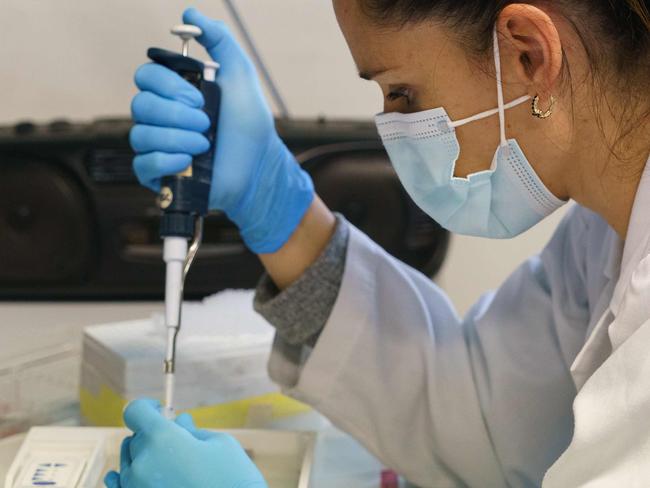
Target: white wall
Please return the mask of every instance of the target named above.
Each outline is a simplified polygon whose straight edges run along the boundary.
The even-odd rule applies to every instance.
[[[74,119],[89,119],[99,116],[125,116],[128,112],[130,99],[134,92],[132,77],[135,68],[144,61],[147,47],[153,45],[178,49],[178,44],[168,33],[169,26],[180,22],[180,14],[187,2],[175,0],[1,0],[0,12],[0,123],[28,119],[45,120],[62,116]],[[238,4],[295,116],[369,117],[379,110],[381,105],[378,88],[359,79],[335,21],[329,0],[240,0]],[[462,313],[485,290],[496,287],[522,260],[540,249],[547,240],[560,214],[516,240],[499,242],[459,237],[454,238],[450,256],[439,281],[448,291]],[[225,12],[219,0],[197,0],[193,4],[214,17],[225,17]]]
[[[88,119],[102,115],[124,115],[128,113],[130,98],[135,92],[132,79],[136,67],[146,61],[146,49],[153,45],[177,50],[181,44],[168,33],[171,26],[181,22],[180,14],[190,1],[172,0],[1,0],[0,5],[0,114],[0,122],[27,118],[44,120],[63,115],[77,119]],[[295,116],[312,116],[322,113],[331,116],[367,116],[376,112],[380,104],[378,89],[359,79],[335,21],[329,0],[241,0],[237,3]],[[220,0],[198,0],[192,3],[210,16],[228,19]],[[192,54],[206,56],[197,45]]]

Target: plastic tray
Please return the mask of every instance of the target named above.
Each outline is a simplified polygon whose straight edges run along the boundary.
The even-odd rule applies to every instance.
[[[75,344],[66,344],[39,350],[0,363],[0,438],[27,430],[31,425],[58,422],[78,416],[79,371],[81,359],[80,348]]]

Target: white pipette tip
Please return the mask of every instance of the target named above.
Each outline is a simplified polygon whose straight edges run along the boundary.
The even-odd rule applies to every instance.
[[[171,420],[175,419],[175,410],[173,406],[174,390],[174,380],[175,378],[173,373],[166,373],[165,376],[165,393],[164,406],[162,412],[164,417]]]
[[[176,416],[174,407],[167,406],[162,408],[162,414],[166,419],[171,420],[175,420]]]

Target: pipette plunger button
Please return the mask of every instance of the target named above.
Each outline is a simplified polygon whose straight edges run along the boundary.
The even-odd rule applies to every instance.
[[[171,30],[171,33],[181,38],[182,40],[182,52],[183,56],[187,56],[189,49],[189,41],[201,35],[203,31],[198,27],[193,25],[185,24],[175,25]]]

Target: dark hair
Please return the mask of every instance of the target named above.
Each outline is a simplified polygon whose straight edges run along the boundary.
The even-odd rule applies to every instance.
[[[598,78],[616,82],[623,92],[628,90],[630,99],[621,110],[620,118],[623,122],[619,128],[619,142],[635,130],[638,121],[647,121],[650,117],[650,108],[647,104],[650,90],[650,0],[524,0],[518,2],[541,4],[560,12],[570,22],[580,38],[590,60],[594,79]],[[465,44],[484,54],[492,45],[492,31],[501,11],[510,4],[517,3],[517,0],[359,0],[363,12],[379,25],[400,28],[410,23],[417,23],[432,20],[451,26]],[[567,64],[565,55],[565,73],[570,79],[570,68]],[[629,122],[632,116],[636,119],[633,124]]]
[[[601,44],[614,47],[617,60],[623,68],[628,61],[636,67],[639,57],[650,56],[650,0],[561,0],[553,2],[549,1],[543,2],[550,6],[561,9],[577,29],[583,40],[594,34],[607,36],[608,42]],[[474,45],[485,48],[490,46],[492,30],[499,14],[508,4],[517,3],[517,0],[361,0],[362,7],[366,14],[379,23],[404,25],[408,23],[437,19],[449,23],[463,32],[472,34]],[[580,26],[584,19],[589,19],[588,25]],[[587,45],[588,49],[593,50],[593,46]]]

